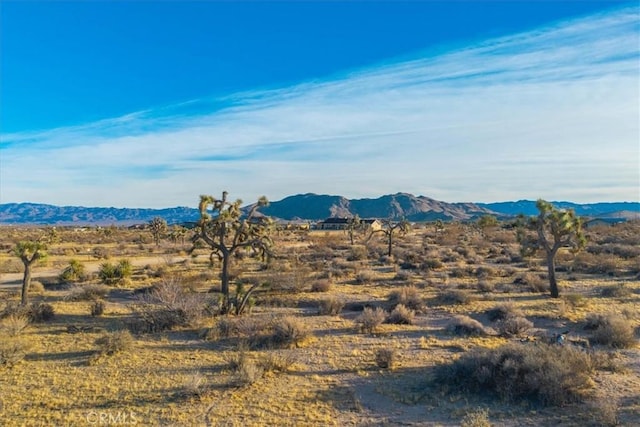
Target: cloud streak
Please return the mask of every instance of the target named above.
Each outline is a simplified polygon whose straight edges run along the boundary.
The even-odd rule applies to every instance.
[[[440,53],[426,52],[412,59],[375,66],[326,79],[279,89],[247,92],[214,99],[205,98],[76,127],[3,135],[0,144],[1,202],[19,201],[106,206],[162,207],[173,205],[195,205],[198,194],[227,191],[250,202],[263,194],[274,200],[298,192],[338,193],[350,197],[370,197],[403,190],[449,201],[492,201],[526,198],[566,199],[579,202],[639,200],[640,177],[639,128],[640,25],[636,8],[626,8]]]

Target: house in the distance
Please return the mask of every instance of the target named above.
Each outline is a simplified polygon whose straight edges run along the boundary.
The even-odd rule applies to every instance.
[[[322,221],[317,224],[317,230],[344,230],[348,229],[350,218],[331,217],[326,219]],[[374,231],[378,230],[382,228],[382,224],[379,220],[375,219],[361,219],[361,222],[365,229]]]

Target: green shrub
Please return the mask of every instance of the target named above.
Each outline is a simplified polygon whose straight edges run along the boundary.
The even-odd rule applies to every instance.
[[[572,402],[579,401],[584,397],[585,391],[594,386],[591,377],[593,372],[590,355],[573,347],[542,344],[515,344],[511,343],[497,348],[476,348],[462,355],[459,359],[437,368],[435,378],[436,384],[443,384],[454,390],[483,394],[491,392],[506,400],[518,401],[525,400],[544,405],[559,406]]]
[[[108,285],[115,285],[131,277],[133,270],[131,262],[126,259],[122,259],[115,265],[109,262],[106,262],[101,265],[98,272],[98,276],[102,282]]]
[[[85,267],[81,262],[75,259],[71,259],[68,266],[63,270],[59,277],[60,280],[66,282],[76,282],[85,280],[86,276]]]

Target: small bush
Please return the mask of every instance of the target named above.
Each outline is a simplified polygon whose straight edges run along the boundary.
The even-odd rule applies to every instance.
[[[520,401],[527,400],[544,405],[559,406],[582,399],[586,390],[592,387],[592,364],[589,354],[570,346],[559,346],[539,343],[535,345],[527,344],[509,344],[496,348],[475,348],[450,364],[443,365],[436,370],[435,381],[456,390],[484,394],[491,392],[506,400]]]
[[[409,325],[413,324],[415,315],[414,311],[406,307],[402,304],[398,304],[389,315],[386,320],[387,323],[394,324],[404,324]]]
[[[497,321],[505,319],[509,317],[515,317],[522,316],[523,314],[520,309],[517,308],[513,302],[509,302],[499,304],[492,308],[486,311],[486,313],[490,321]]]
[[[337,315],[341,312],[345,305],[344,301],[334,296],[329,297],[319,301],[319,315]]]
[[[375,276],[374,272],[370,270],[364,270],[357,273],[355,280],[357,284],[366,284],[370,283],[374,280]]]
[[[457,315],[450,321],[446,329],[451,333],[455,335],[470,336],[481,336],[486,334],[485,328],[483,326],[480,322],[468,316],[464,315]]]
[[[325,279],[320,279],[322,280],[317,280],[312,283],[311,287],[311,291],[314,292],[326,292],[330,291],[331,287],[331,283],[329,280]]]
[[[261,358],[259,362],[259,366],[263,368],[265,372],[287,372],[296,361],[295,355],[292,353],[276,353],[270,352],[265,355]]]
[[[437,302],[442,305],[463,305],[468,303],[472,301],[473,299],[472,295],[468,292],[463,290],[449,290],[441,293],[437,298]]]
[[[68,266],[63,270],[59,277],[60,280],[66,282],[76,282],[85,280],[86,276],[85,268],[83,264],[79,261],[75,259],[71,259]]]
[[[0,367],[6,367],[10,368],[17,364],[25,358],[28,350],[28,344],[23,341],[16,339],[2,339],[0,342]]]
[[[109,262],[106,262],[101,265],[98,272],[98,276],[102,282],[108,285],[114,285],[122,282],[131,277],[133,270],[131,262],[126,259],[122,259],[115,265]]]
[[[479,278],[478,281],[477,287],[480,292],[487,293],[493,292],[495,289],[495,285],[494,283],[482,278]]]
[[[383,309],[378,307],[374,309],[367,307],[363,311],[361,315],[356,318],[356,322],[361,325],[360,326],[361,331],[367,333],[374,333],[384,321],[386,317],[386,313]]]
[[[28,306],[27,314],[31,322],[36,323],[46,322],[47,321],[52,320],[55,315],[54,307],[50,304],[46,303],[35,303]]]
[[[533,328],[533,323],[524,317],[518,316],[510,316],[498,322],[497,329],[501,336],[509,337],[520,336],[524,334],[532,328]]]
[[[375,360],[377,366],[383,369],[393,369],[396,363],[397,359],[397,353],[395,349],[387,348],[383,348],[377,350],[375,354]]]
[[[309,337],[310,331],[306,324],[305,324],[299,319],[291,316],[287,316],[274,320],[272,327],[273,331],[271,338],[271,343],[277,347],[286,347],[297,346],[307,338]]]
[[[128,351],[132,349],[134,342],[132,335],[126,329],[114,332],[106,333],[95,341],[98,348],[97,352],[100,355],[105,355],[110,356],[119,353]]]
[[[107,296],[110,291],[110,287],[104,285],[98,284],[87,284],[89,285],[77,286],[73,286],[70,290],[69,294],[67,295],[66,299],[72,301],[94,301]]]
[[[397,289],[391,292],[388,297],[388,302],[391,308],[395,307],[401,304],[410,309],[416,311],[421,311],[424,307],[424,303],[421,297],[417,288],[413,286],[407,286]]]
[[[588,328],[594,329],[592,336],[590,340],[592,343],[609,346],[615,348],[627,348],[632,347],[636,344],[637,340],[635,336],[633,326],[629,320],[621,316],[615,315],[600,316],[596,315],[587,319],[587,324]]]
[[[18,336],[20,333],[26,329],[30,322],[29,317],[23,314],[12,314],[5,318],[4,318],[0,324],[0,330],[4,331],[8,335],[12,337]]]
[[[467,413],[461,422],[460,427],[491,427],[491,424],[489,420],[488,413],[488,409],[478,409]]]
[[[605,297],[623,298],[630,297],[633,293],[631,289],[627,287],[623,282],[621,284],[604,287],[600,289],[600,296]]]
[[[239,387],[247,387],[253,384],[263,377],[264,373],[264,368],[256,364],[255,362],[248,360],[239,367],[235,374],[233,383]]]
[[[572,293],[562,296],[563,300],[567,302],[570,306],[575,307],[583,307],[587,305],[588,304],[588,300],[586,299],[584,295],[576,293]]]
[[[528,287],[530,291],[534,292],[543,293],[549,291],[549,283],[544,280],[540,275],[532,272],[527,272],[517,276],[513,283],[515,284],[524,285]]]
[[[182,388],[181,393],[182,396],[187,397],[201,396],[206,389],[207,384],[206,377],[200,373],[196,372],[187,379]]]
[[[104,301],[98,300],[93,302],[90,308],[90,312],[91,316],[95,316],[94,317],[103,315],[105,310],[105,305]]]
[[[37,281],[32,281],[30,284],[29,293],[34,294],[41,295],[45,292],[45,288],[43,284],[41,282]]]

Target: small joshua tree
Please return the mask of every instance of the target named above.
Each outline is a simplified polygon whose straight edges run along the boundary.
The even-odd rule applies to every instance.
[[[154,217],[149,224],[149,229],[153,237],[156,246],[159,246],[161,238],[167,233],[168,229],[166,220],[160,217]]]
[[[199,242],[206,244],[222,263],[221,272],[221,290],[223,297],[221,310],[224,315],[230,311],[230,273],[229,269],[232,256],[240,250],[248,248],[252,249],[254,255],[269,257],[272,244],[270,236],[273,227],[270,218],[256,216],[258,208],[269,205],[267,199],[263,196],[251,208],[247,216],[243,218],[241,207],[242,201],[238,199],[232,203],[227,200],[228,193],[224,191],[220,200],[208,195],[201,195],[199,205],[200,217],[196,234],[193,239],[194,249]],[[259,284],[256,284],[244,294],[243,299],[248,299]]]
[[[21,305],[26,305],[28,302],[28,293],[31,282],[31,270],[32,266],[36,261],[44,259],[47,255],[46,251],[47,247],[45,243],[40,241],[21,241],[14,247],[14,254],[21,259],[24,265],[24,274],[22,283],[21,300]]]
[[[388,251],[387,255],[390,257],[392,254],[392,250],[393,240],[396,234],[400,234],[403,235],[409,232],[411,228],[410,224],[405,218],[400,221],[394,221],[390,219],[385,219],[387,220],[382,220],[383,227],[381,229],[373,231],[372,232],[369,237],[370,238],[376,233],[383,233],[387,240]]]
[[[355,215],[355,216],[348,219],[347,224],[347,232],[349,236],[351,245],[354,245],[354,241],[355,233],[363,229],[363,223],[358,215]]]
[[[531,255],[539,249],[544,249],[546,256],[551,297],[559,298],[559,291],[555,274],[555,260],[558,250],[563,247],[567,247],[576,252],[582,249],[586,242],[582,229],[581,219],[571,210],[560,210],[556,208],[549,202],[539,199],[536,205],[539,211],[538,216],[530,219],[526,225],[528,229],[535,231],[534,235],[526,232],[523,226],[518,231],[518,238],[524,255]]]

